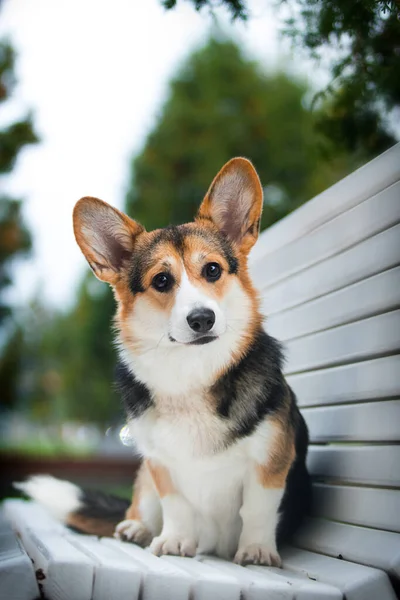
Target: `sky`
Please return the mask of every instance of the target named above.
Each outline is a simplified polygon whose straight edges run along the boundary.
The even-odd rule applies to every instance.
[[[7,294],[12,303],[22,305],[37,294],[50,306],[65,309],[74,301],[78,281],[87,265],[74,240],[71,217],[74,204],[82,195],[96,196],[118,207],[123,205],[131,159],[141,148],[165,100],[170,79],[188,55],[206,40],[214,20],[207,11],[196,12],[190,2],[179,0],[176,10],[164,11],[159,0],[37,0],[3,0],[0,16],[0,37],[7,35],[17,52],[16,75],[18,83],[12,98],[0,111],[0,127],[31,111],[41,143],[23,150],[12,173],[0,179],[2,190],[24,200],[23,215],[33,237],[33,256],[17,265],[14,271],[14,285]],[[248,24],[238,23],[232,25],[225,11],[219,9],[216,14],[222,26],[242,42],[247,51],[267,68],[273,68],[284,61],[292,70],[307,73],[307,63],[289,62],[288,47],[279,40],[278,28],[280,24],[271,8],[272,0],[250,0],[249,4],[253,17]]]

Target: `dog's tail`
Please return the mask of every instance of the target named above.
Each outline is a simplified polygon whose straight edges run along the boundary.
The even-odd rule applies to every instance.
[[[68,481],[57,479],[49,475],[36,475],[23,482],[14,484],[15,487],[40,504],[46,509],[58,520],[80,532],[100,536],[113,536],[116,525],[125,518],[125,513],[131,502],[101,492],[83,489]]]

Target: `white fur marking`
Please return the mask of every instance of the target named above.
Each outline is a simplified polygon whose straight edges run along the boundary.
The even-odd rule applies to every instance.
[[[48,475],[37,475],[30,477],[26,482],[14,483],[15,487],[43,506],[57,519],[65,522],[68,515],[82,507],[81,496],[81,491],[79,487],[72,483],[64,480],[60,480]]]

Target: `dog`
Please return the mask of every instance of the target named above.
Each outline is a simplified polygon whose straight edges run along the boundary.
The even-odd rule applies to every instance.
[[[45,505],[66,524],[83,533],[116,537],[151,549],[154,554],[192,556],[198,553],[212,553],[240,564],[282,565],[277,547],[292,535],[311,505],[311,487],[306,465],[308,431],[293,394],[282,373],[283,358],[280,344],[264,331],[259,298],[248,274],[248,254],[258,238],[263,202],[262,186],[253,164],[245,158],[233,158],[219,171],[208,191],[193,222],[147,232],[143,226],[99,199],[86,197],[77,202],[72,219],[76,240],[96,277],[112,286],[117,306],[115,321],[119,354],[117,382],[127,413],[127,424],[143,459],[137,475],[131,503],[46,476],[35,476],[19,486],[26,494]]]

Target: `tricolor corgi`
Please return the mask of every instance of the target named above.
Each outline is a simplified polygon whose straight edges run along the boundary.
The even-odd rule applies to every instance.
[[[248,254],[258,237],[263,201],[262,185],[252,164],[244,158],[234,158],[223,167],[213,181],[192,223],[147,232],[143,226],[99,199],[84,197],[76,204],[73,217],[75,238],[95,275],[112,286],[117,304],[116,323],[120,362],[117,368],[117,382],[126,408],[127,424],[143,458],[135,483],[132,503],[77,488],[74,484],[45,476],[35,476],[20,486],[29,495],[51,509],[66,524],[84,533],[117,537],[151,549],[152,553],[193,556],[197,553],[213,553],[241,564],[281,565],[277,546],[292,534],[310,505],[310,482],[305,462],[309,435],[293,394],[282,373],[282,353],[279,343],[264,331],[259,298],[248,274]]]

